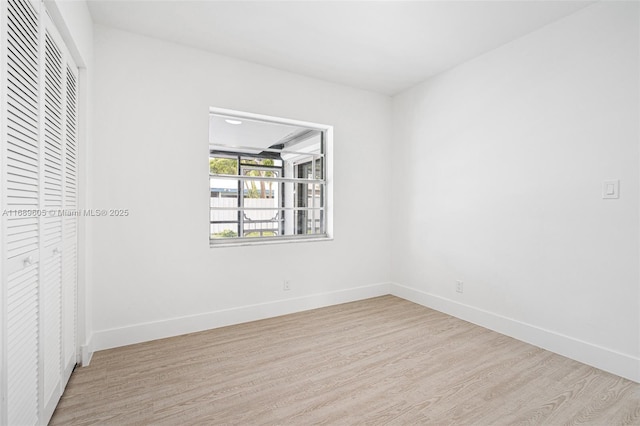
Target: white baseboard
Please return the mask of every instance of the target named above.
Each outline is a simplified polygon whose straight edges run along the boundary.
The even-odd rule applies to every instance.
[[[80,360],[81,366],[85,367],[89,365],[94,352],[93,345],[93,337],[92,335],[89,339],[88,343],[85,345],[81,345],[80,349],[81,351],[80,356]]]
[[[640,359],[626,354],[621,353],[548,330],[525,323],[474,307],[399,284],[393,283],[390,287],[390,294],[450,315],[519,340],[539,347],[636,382],[640,382]]]
[[[82,366],[88,366],[94,351],[107,349],[247,322],[390,294],[453,316],[586,364],[640,383],[640,358],[618,352],[491,312],[395,283],[380,283],[350,289],[281,300],[170,319],[99,331],[95,332],[87,345],[82,346]]]
[[[294,313],[303,311],[390,294],[390,283],[380,283],[371,285],[332,292],[323,293],[233,308],[200,314],[145,323],[119,328],[98,331],[94,332],[91,344],[92,349],[96,351],[138,343],[242,323]],[[84,349],[83,351],[83,366],[84,362]]]

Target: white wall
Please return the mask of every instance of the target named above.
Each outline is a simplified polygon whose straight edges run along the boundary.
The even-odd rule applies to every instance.
[[[394,293],[639,381],[639,361],[639,135],[639,40],[637,3],[606,2],[597,4],[448,71],[394,98],[393,223],[406,223],[393,229],[393,278],[398,284]],[[607,179],[620,179],[621,197],[616,200],[602,200],[602,182]],[[464,293],[455,293],[455,280],[464,281]]]
[[[328,83],[97,25],[95,31],[95,117],[91,164],[93,209],[130,209],[129,218],[92,218],[94,295],[93,304],[94,348],[99,349],[251,319],[387,293],[390,269],[389,207],[380,195],[389,193],[389,142],[391,138],[391,103],[388,97]],[[208,248],[208,109],[212,106],[334,125],[334,241],[244,247]],[[291,280],[292,290],[283,293],[282,279]]]
[[[638,4],[602,2],[448,71],[392,99],[387,98],[104,27],[96,26],[95,124],[89,172],[91,208],[126,208],[132,213],[128,218],[95,218],[87,220],[89,270],[94,279],[91,314],[95,350],[390,292],[626,377],[640,381],[640,268],[639,63]],[[335,125],[335,242],[210,249],[207,237],[207,110],[213,106]],[[621,199],[601,199],[603,180],[621,180]],[[292,280],[292,291],[282,292],[282,279]],[[455,293],[455,280],[464,281],[464,294]]]

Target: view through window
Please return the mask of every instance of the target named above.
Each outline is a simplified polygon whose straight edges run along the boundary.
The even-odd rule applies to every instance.
[[[314,238],[328,237],[328,208],[329,189],[327,183],[328,146],[332,127],[220,109],[211,109],[209,130],[210,240],[212,245],[224,243]]]

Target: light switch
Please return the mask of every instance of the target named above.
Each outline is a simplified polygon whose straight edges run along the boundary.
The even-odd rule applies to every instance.
[[[606,180],[603,184],[603,190],[602,199],[619,199],[619,180]]]

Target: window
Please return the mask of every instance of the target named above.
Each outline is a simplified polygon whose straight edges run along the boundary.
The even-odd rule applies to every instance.
[[[330,238],[331,188],[329,153],[331,145],[332,128],[328,126],[213,108],[210,110],[209,131],[210,245],[318,239]]]

